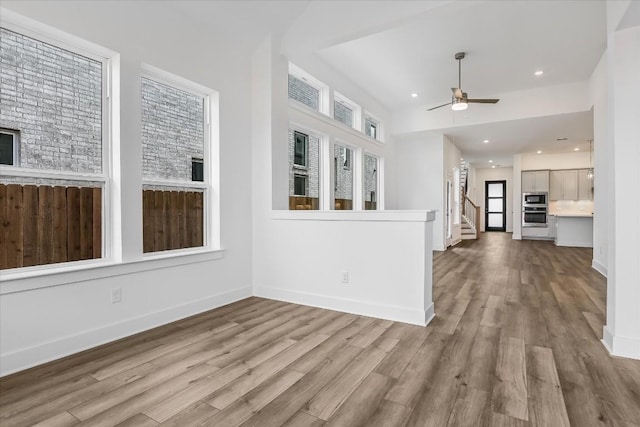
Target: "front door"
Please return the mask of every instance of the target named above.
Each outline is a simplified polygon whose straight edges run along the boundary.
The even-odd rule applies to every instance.
[[[506,231],[506,181],[485,181],[485,231]]]

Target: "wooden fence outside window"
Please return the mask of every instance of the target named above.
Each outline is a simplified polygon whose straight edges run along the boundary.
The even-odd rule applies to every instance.
[[[177,191],[143,190],[143,249],[144,253],[203,246],[204,242],[204,206],[203,193],[196,191]]]
[[[0,184],[0,269],[6,269],[101,258],[102,254],[102,189],[89,187],[73,187],[40,185]]]

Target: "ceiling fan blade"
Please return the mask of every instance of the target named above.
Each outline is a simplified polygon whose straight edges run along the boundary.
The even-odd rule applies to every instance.
[[[498,100],[500,99],[467,99],[467,102],[470,103],[477,103],[494,104],[500,101]]]
[[[461,89],[459,88],[451,88],[451,89],[453,93],[455,98],[459,99],[463,98],[463,93]]]
[[[450,102],[443,104],[429,109],[426,111],[430,111],[449,105],[451,105],[451,102]]]

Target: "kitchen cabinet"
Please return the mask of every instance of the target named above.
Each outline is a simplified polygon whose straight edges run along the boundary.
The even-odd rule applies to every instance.
[[[542,170],[540,171],[523,171],[522,174],[522,183],[521,181],[522,192],[526,193],[529,192],[549,192],[549,170]]]
[[[550,172],[550,185],[549,196],[550,200],[578,200],[578,170],[558,170]]]
[[[580,214],[570,215],[558,214],[556,218],[557,222],[556,229],[555,243],[557,246],[580,247],[593,247],[593,219],[592,215],[584,214]]]
[[[579,169],[578,172],[578,200],[593,200],[593,179],[587,179],[588,169]]]

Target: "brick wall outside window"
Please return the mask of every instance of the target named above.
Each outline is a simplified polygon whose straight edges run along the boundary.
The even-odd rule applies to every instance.
[[[102,63],[14,32],[1,28],[0,33],[0,127],[20,131],[20,166],[25,168],[90,173],[100,173],[102,168]]]

